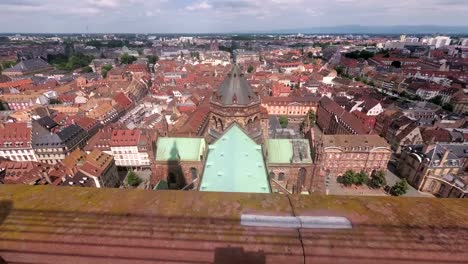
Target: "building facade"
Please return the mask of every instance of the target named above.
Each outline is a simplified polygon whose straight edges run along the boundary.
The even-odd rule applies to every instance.
[[[466,151],[468,149],[468,145],[464,144],[438,144],[434,145],[427,144],[423,145],[418,145],[408,146],[403,149],[398,164],[397,169],[401,176],[407,179],[410,184],[419,191],[431,193],[439,197],[460,198],[468,197],[468,178],[464,176],[464,171],[468,155]]]
[[[385,170],[392,154],[390,146],[384,139],[377,135],[325,135],[320,139],[316,149],[316,162],[321,164],[321,168],[329,175],[338,176],[343,175],[346,171],[351,170],[358,172],[364,171],[370,175],[373,171]]]
[[[213,92],[210,103],[210,110],[207,128],[204,132],[206,139],[210,143],[219,138],[228,127],[235,123],[239,125],[257,142],[263,143],[268,137],[268,131],[269,123],[267,111],[261,105],[258,93],[253,91],[253,89],[244,76],[239,66],[235,65],[231,71],[218,89]]]
[[[32,128],[25,123],[6,123],[0,129],[0,157],[14,161],[37,161],[37,159],[33,148],[32,147]]]

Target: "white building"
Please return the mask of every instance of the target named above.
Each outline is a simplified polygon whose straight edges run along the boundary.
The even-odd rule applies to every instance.
[[[450,37],[444,36],[437,36],[437,37],[429,39],[428,43],[429,45],[433,45],[437,48],[440,48],[445,46],[449,46],[451,42],[451,41]]]
[[[149,143],[148,138],[144,135],[138,130],[114,130],[111,136],[111,151],[114,158],[117,166],[130,167],[146,167],[150,166],[149,151],[148,147]]]
[[[0,130],[0,157],[14,161],[38,161],[34,151],[32,147],[32,129],[25,123],[5,123]]]

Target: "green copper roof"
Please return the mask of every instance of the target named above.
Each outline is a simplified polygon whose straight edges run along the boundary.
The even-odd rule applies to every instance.
[[[310,152],[310,148],[309,141],[305,139],[269,139],[266,144],[267,150],[267,159],[268,163],[280,164],[301,163],[312,163]]]
[[[170,138],[160,137],[157,142],[156,151],[156,161],[174,161],[178,160],[183,161],[201,161],[200,156],[203,155],[206,145],[204,138]]]
[[[225,192],[265,193],[270,193],[270,188],[262,152],[262,147],[256,143],[235,124],[226,131],[224,135],[213,144],[209,146],[209,150],[200,188],[200,191]]]
[[[291,163],[293,152],[292,145],[289,139],[268,139],[266,145],[267,149],[268,157],[267,159],[269,163]]]

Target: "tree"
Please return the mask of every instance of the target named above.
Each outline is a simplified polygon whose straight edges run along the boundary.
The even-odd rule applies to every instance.
[[[442,108],[445,110],[452,112],[453,112],[453,108],[454,109],[453,105],[449,103],[444,103],[446,104],[443,104]]]
[[[360,51],[355,51],[347,53],[345,55],[346,58],[357,59],[364,59],[366,60],[372,58],[374,55],[374,53],[364,50]]]
[[[251,65],[250,64],[247,70],[248,73],[252,73],[254,71],[254,67]]]
[[[354,180],[354,184],[360,186],[366,183],[367,183],[368,179],[368,175],[364,172],[360,172],[356,174],[355,175]]]
[[[286,116],[280,116],[279,119],[280,124],[283,129],[286,128],[287,128],[289,120],[288,119]]]
[[[307,116],[309,120],[310,124],[311,124],[315,123],[316,119],[316,115],[314,111],[313,110],[309,110],[309,113],[308,111]]]
[[[386,184],[385,172],[383,171],[379,171],[373,174],[372,174],[371,178],[368,184],[370,188],[377,189],[384,187]]]
[[[148,55],[146,58],[148,59],[148,63],[151,64],[155,64],[159,59],[159,57],[155,55]]]
[[[312,59],[313,57],[313,52],[309,51],[307,57],[308,55],[308,58]]]
[[[96,49],[100,49],[102,47],[102,43],[100,41],[96,40],[91,40],[87,42],[86,43],[87,46],[92,46],[98,48]]]
[[[406,193],[408,189],[408,184],[406,179],[402,179],[404,180],[398,182],[393,186],[391,187],[390,192],[392,195],[396,196],[400,196],[406,194]]]
[[[83,67],[81,72],[84,73],[89,73],[93,72],[93,70],[90,66],[87,66]]]
[[[342,75],[344,71],[344,68],[341,66],[336,66],[335,69],[338,75]]]
[[[142,181],[136,174],[134,171],[129,171],[127,175],[127,181],[128,185],[135,187],[139,185]]]
[[[107,77],[107,73],[113,68],[112,65],[104,65],[101,70],[101,75],[102,73],[103,78],[106,78]]]
[[[131,64],[138,59],[134,56],[129,55],[128,53],[124,53],[121,57],[121,63],[124,64]]]
[[[60,101],[60,100],[52,98],[52,99],[49,100],[49,104],[51,105],[55,105],[63,103]]]
[[[392,61],[391,66],[393,66],[395,68],[401,68],[402,64],[400,61]]]
[[[432,98],[428,101],[430,102],[437,105],[442,105],[442,96],[437,96]]]
[[[0,69],[3,70],[11,67],[15,65],[17,63],[14,61],[3,61],[0,65]]]
[[[343,175],[339,178],[339,182],[346,186],[350,186],[354,184],[356,175],[354,171],[350,170],[346,171],[344,175]]]

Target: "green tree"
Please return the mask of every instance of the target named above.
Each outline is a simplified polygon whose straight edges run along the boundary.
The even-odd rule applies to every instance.
[[[87,42],[86,43],[87,46],[92,46],[98,48],[96,49],[100,49],[102,47],[102,43],[100,41],[96,40],[91,40]]]
[[[151,64],[155,64],[159,59],[159,57],[155,55],[148,55],[146,58],[148,59],[148,63]]]
[[[366,183],[367,183],[368,179],[368,175],[364,172],[360,172],[356,174],[355,175],[354,180],[354,184],[360,186]]]
[[[312,59],[313,57],[313,52],[309,51],[307,55],[308,57],[308,58]]]
[[[406,194],[406,193],[408,190],[408,184],[406,179],[402,179],[404,180],[398,182],[393,186],[391,188],[390,193],[395,196],[400,196]]]
[[[430,99],[429,102],[430,102],[437,105],[442,105],[442,96],[437,96],[435,97]]]
[[[89,73],[93,72],[92,68],[90,66],[87,66],[83,67],[81,72],[84,73]]]
[[[445,103],[444,105],[443,103],[443,107],[442,105],[443,109],[444,109],[448,111],[453,112],[454,107],[453,106],[453,105],[449,103]]]
[[[112,65],[104,65],[101,70],[101,75],[102,73],[103,78],[106,78],[107,77],[107,73],[113,68]]]
[[[370,188],[377,189],[384,187],[387,183],[386,182],[385,172],[383,171],[379,171],[373,174],[372,174],[371,178],[368,184]]]
[[[129,55],[128,53],[124,53],[121,57],[121,63],[124,64],[131,64],[138,59],[134,56]]]
[[[55,105],[62,104],[62,102],[60,100],[52,98],[52,99],[49,100],[49,104],[51,105]]]
[[[3,70],[11,67],[15,65],[17,63],[14,61],[3,61],[0,65],[0,70]]]
[[[254,71],[254,67],[251,65],[250,64],[247,70],[248,73],[252,73]]]
[[[346,186],[350,186],[354,184],[356,176],[356,173],[354,171],[350,170],[349,170],[347,171],[346,171],[344,175],[343,175],[339,178],[339,182]]]
[[[127,181],[128,185],[133,186],[135,187],[139,185],[142,181],[136,174],[134,171],[129,171],[127,175]]]
[[[336,66],[335,69],[338,75],[342,75],[344,71],[344,68],[341,66]]]
[[[307,112],[307,117],[309,120],[310,124],[311,124],[315,123],[316,119],[316,115],[314,111],[313,110],[309,110],[308,114]]]
[[[289,122],[288,117],[284,116],[280,116],[279,118],[279,122],[281,126],[283,129],[286,128],[287,128]]]

